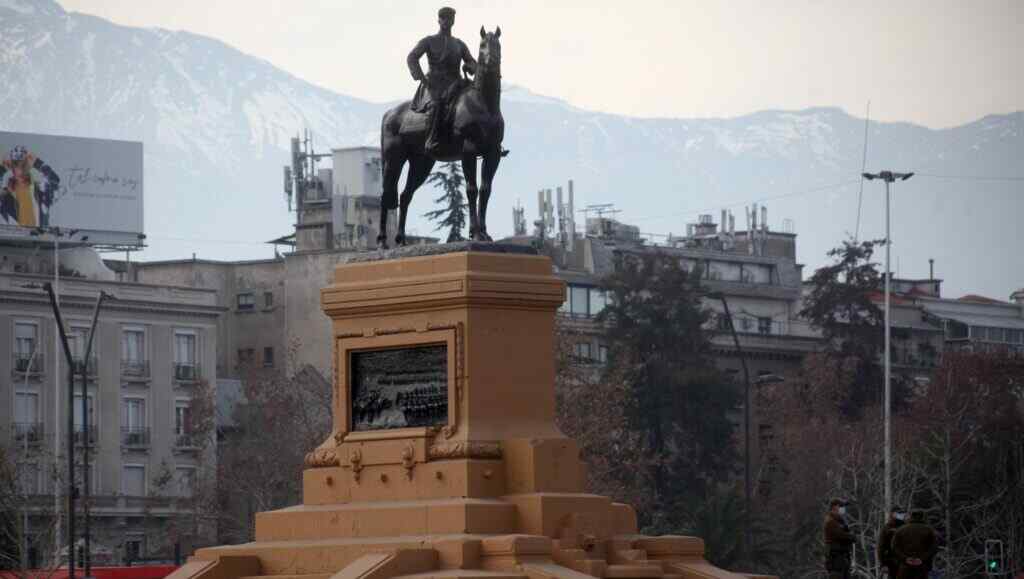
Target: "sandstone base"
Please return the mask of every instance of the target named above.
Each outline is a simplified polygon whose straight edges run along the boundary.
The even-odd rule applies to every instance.
[[[704,545],[700,538],[677,536],[649,537],[638,535],[635,511],[606,497],[583,493],[585,474],[576,443],[559,432],[554,422],[554,318],[566,291],[545,257],[469,246],[456,252],[345,264],[337,267],[335,283],[321,292],[324,311],[333,319],[335,367],[334,432],[307,457],[302,505],[256,515],[256,542],[198,550],[170,579],[392,579],[396,578],[533,579],[670,579],[751,577],[714,568],[703,559]],[[427,345],[444,345],[448,356],[447,422],[428,427],[352,432],[349,368],[350,352]]]

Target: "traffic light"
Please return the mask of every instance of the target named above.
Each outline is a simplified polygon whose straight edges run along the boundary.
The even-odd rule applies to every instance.
[[[985,541],[985,575],[991,577],[999,577],[1005,575],[1005,570],[1003,544],[1001,540],[994,539],[990,539]]]

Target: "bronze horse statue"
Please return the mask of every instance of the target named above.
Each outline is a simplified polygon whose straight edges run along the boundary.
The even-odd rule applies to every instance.
[[[504,121],[500,110],[501,66],[500,26],[491,34],[482,27],[476,74],[472,82],[459,92],[448,111],[438,111],[438,115],[448,112],[446,119],[449,139],[446,149],[435,158],[425,152],[426,129],[423,114],[411,111],[411,101],[407,101],[386,112],[382,118],[381,145],[383,186],[378,247],[387,248],[387,223],[389,210],[399,208],[398,229],[395,239],[396,245],[406,245],[405,227],[408,209],[415,192],[428,178],[436,161],[461,161],[469,207],[470,239],[478,241],[492,241],[486,230],[486,212],[492,185],[502,154],[501,144],[504,136]],[[403,167],[407,162],[409,167],[405,185],[399,199],[398,184]],[[482,183],[477,184],[477,157],[482,158]]]

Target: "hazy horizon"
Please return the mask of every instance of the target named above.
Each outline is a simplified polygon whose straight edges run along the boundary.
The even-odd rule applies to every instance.
[[[473,48],[481,24],[491,31],[500,24],[505,56],[503,74],[507,82],[588,110],[645,118],[730,118],[760,111],[836,107],[862,119],[869,100],[871,119],[890,122],[910,122],[934,129],[958,126],[987,116],[1024,110],[1024,77],[1017,72],[1024,44],[1016,25],[1024,20],[1024,3],[1011,0],[973,3],[911,1],[893,5],[880,1],[853,4],[815,1],[768,3],[747,0],[715,4],[695,2],[563,3],[548,5],[532,0],[508,4],[496,0],[376,3],[299,1],[246,2],[234,0],[126,4],[120,0],[59,0],[64,9],[95,15],[120,24],[181,30],[212,37],[324,88],[373,102],[408,99],[416,87],[405,67],[405,56],[419,38],[436,31],[436,8],[449,3],[458,10],[454,33]]]

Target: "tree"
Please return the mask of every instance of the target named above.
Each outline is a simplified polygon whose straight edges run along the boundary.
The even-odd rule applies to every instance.
[[[883,283],[883,278],[872,259],[875,246],[884,241],[844,241],[842,246],[829,251],[828,255],[834,262],[816,270],[810,281],[810,292],[805,299],[805,306],[798,314],[823,333],[827,353],[833,358],[853,361],[854,376],[838,403],[843,413],[850,418],[859,417],[864,408],[879,399],[883,376],[878,361],[884,349],[884,313],[873,300]],[[896,379],[893,383],[893,408],[904,409],[909,394],[905,385]]]
[[[680,529],[691,527],[697,511],[709,492],[732,477],[738,456],[734,444],[734,424],[729,415],[739,407],[741,393],[732,381],[716,369],[711,358],[708,336],[704,327],[711,314],[702,305],[701,271],[685,271],[678,260],[657,252],[640,255],[623,254],[614,273],[603,282],[609,303],[596,320],[604,325],[609,354],[603,381],[622,384],[626,427],[639,439],[636,477],[649,495],[655,509],[639,513],[642,523],[655,523],[655,511],[659,514],[658,527]]]
[[[221,430],[217,479],[221,515],[219,529],[222,542],[245,542],[253,539],[255,513],[301,503],[301,485],[305,454],[325,439],[331,431],[331,384],[311,367],[302,367],[292,376],[281,369],[247,366],[240,368],[244,394],[230,416],[230,426]],[[295,367],[294,359],[300,342],[290,344],[288,355],[292,362],[285,367]]]
[[[924,488],[923,499],[929,507],[930,521],[943,539],[943,549],[938,558],[938,567],[948,576],[967,576],[980,573],[982,552],[978,548],[987,539],[1002,539],[1012,562],[1024,564],[1024,534],[1020,530],[1024,524],[1024,413],[1021,402],[1024,397],[1024,359],[1007,354],[946,352],[930,383],[921,389],[911,406],[908,418],[915,436],[916,473]]]
[[[460,164],[455,162],[449,162],[444,164],[443,170],[432,172],[426,181],[441,189],[441,195],[435,199],[435,203],[440,204],[441,208],[425,213],[424,216],[438,224],[435,230],[449,228],[449,234],[447,239],[449,243],[463,240],[462,231],[465,226],[467,207],[463,197],[464,179]]]

